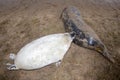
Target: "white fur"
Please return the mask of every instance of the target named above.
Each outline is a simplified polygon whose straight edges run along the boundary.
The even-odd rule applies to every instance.
[[[58,62],[58,61],[62,60],[65,54],[69,48],[71,43],[73,39],[73,37],[72,39],[69,33],[61,33],[59,34],[54,34],[43,37],[33,41],[28,44],[21,49],[16,56],[14,62],[14,64],[7,69],[11,70],[20,69],[24,69],[29,70],[41,68],[48,65],[52,63]],[[12,66],[16,66],[14,67]],[[11,68],[13,67],[13,69]]]

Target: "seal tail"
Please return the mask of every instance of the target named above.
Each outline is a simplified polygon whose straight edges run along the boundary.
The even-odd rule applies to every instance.
[[[106,48],[106,46],[103,53],[102,52],[103,56],[105,56],[110,62],[115,63],[115,61],[113,57],[111,56]]]
[[[115,63],[115,61],[113,57],[112,58],[112,54],[111,56],[105,45],[101,43],[100,45],[99,43],[99,48],[101,49],[97,51],[99,52],[108,60],[113,63]]]
[[[93,49],[102,55],[104,56],[102,57],[104,57],[109,61],[113,63],[115,63],[115,61],[111,54],[109,52],[105,45],[99,40],[93,39],[89,38],[91,39],[88,39],[88,41],[89,45],[93,45],[95,47]],[[91,41],[92,39],[92,43]]]

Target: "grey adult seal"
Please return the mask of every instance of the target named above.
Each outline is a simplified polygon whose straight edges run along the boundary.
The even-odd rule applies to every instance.
[[[114,63],[115,62],[113,58],[109,53],[106,47],[95,32],[94,31],[93,29],[84,22],[81,16],[79,9],[77,9],[77,8],[73,6],[68,6],[70,7],[65,8],[62,13],[61,16],[61,18],[64,24],[66,32],[74,32],[76,35],[75,39],[73,40],[75,44],[79,45],[80,46],[94,50],[100,53],[110,61]]]

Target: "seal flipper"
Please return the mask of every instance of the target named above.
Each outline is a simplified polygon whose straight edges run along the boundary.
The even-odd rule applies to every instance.
[[[115,61],[113,57],[109,54],[109,52],[104,44],[101,44],[103,47],[100,52],[103,56],[107,58],[110,62],[115,63]],[[99,46],[99,48],[100,48],[100,47]],[[99,50],[98,51],[99,53]]]
[[[6,66],[7,64],[7,69],[10,70],[18,70],[20,68],[17,68],[15,64],[7,63]],[[11,60],[15,60],[16,56],[14,53],[10,53],[9,57]]]
[[[20,68],[17,68],[15,64],[13,64],[7,63],[10,65],[6,68],[9,70],[18,70]]]
[[[59,61],[55,63],[56,67],[59,67],[61,63],[61,60],[59,60]]]
[[[105,45],[100,41],[94,38],[90,37],[89,38],[88,40],[87,38],[88,42],[88,48],[92,49],[102,54],[105,58],[109,60],[110,62],[115,63],[115,61],[111,55],[109,53]]]
[[[16,56],[14,53],[10,53],[9,58],[12,60],[14,60]]]

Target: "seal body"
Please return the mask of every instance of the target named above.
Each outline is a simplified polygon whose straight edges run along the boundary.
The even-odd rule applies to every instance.
[[[71,43],[73,39],[69,33],[61,33],[59,34],[54,34],[43,37],[33,41],[23,47],[17,54],[14,60],[14,64],[8,67],[10,68],[8,68],[9,70],[22,69],[29,70],[41,68],[48,65],[52,63],[58,62],[58,61],[62,60],[65,54],[69,48]]]
[[[79,9],[73,6],[68,6],[70,7],[65,8],[62,13],[61,16],[61,18],[64,24],[66,32],[74,32],[76,35],[75,39],[73,40],[75,44],[79,45],[80,46],[94,50],[96,50],[98,52],[102,53],[102,55],[103,55],[112,62],[114,62],[113,58],[112,58],[108,52],[106,47],[102,42],[98,36],[92,28],[86,24],[82,18],[81,14],[80,13]]]
[[[62,13],[61,16],[61,18],[65,26],[65,30],[68,32],[74,31],[74,33],[75,31],[77,35],[76,36],[74,40],[74,41],[80,39],[84,39],[86,37],[93,37],[100,41],[102,41],[100,39],[92,28],[83,21],[85,20],[83,20],[81,15],[79,9],[73,6],[68,6],[70,7],[65,8]],[[80,41],[76,42],[76,43],[80,43],[78,42]]]

